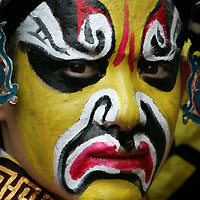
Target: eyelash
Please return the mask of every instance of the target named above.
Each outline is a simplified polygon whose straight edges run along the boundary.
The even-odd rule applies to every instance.
[[[179,67],[180,65],[179,54],[177,54],[172,61],[162,61],[164,60],[156,61],[148,61],[143,58],[145,57],[140,57],[139,62],[138,60],[137,68],[139,76],[141,79],[142,80],[151,86],[160,90],[167,92],[171,91],[175,85]]]
[[[105,75],[108,64],[108,60],[105,58],[98,60],[93,61],[83,60],[73,60],[69,61],[65,60],[61,60],[53,57],[44,51],[33,46],[27,46],[27,53],[30,64],[39,77],[50,86],[55,89],[61,92],[66,93],[70,93],[82,90],[83,88],[93,84],[99,81]]]
[[[74,63],[70,63],[66,65],[68,66],[63,68],[63,72],[68,76],[76,78],[81,78],[85,79],[90,78],[96,75],[100,75],[101,73],[100,68],[98,68],[95,64],[91,63],[87,64],[88,63],[72,62]]]
[[[168,70],[166,64],[158,63],[148,63],[146,64],[140,68],[138,70],[139,74],[141,79],[150,78],[161,79],[165,78],[168,74]]]

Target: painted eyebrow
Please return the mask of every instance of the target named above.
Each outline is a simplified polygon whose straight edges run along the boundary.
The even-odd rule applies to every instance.
[[[181,39],[182,23],[180,19],[179,14],[176,8],[172,2],[170,1],[165,1],[165,2],[160,0],[157,5],[155,9],[151,12],[146,22],[146,23],[143,34],[143,40],[142,44],[141,53],[147,61],[169,61],[174,59],[175,55],[180,54],[180,47],[182,47]],[[168,8],[172,8],[170,10],[168,13]],[[165,13],[163,16],[163,12]]]
[[[63,93],[73,93],[79,91],[88,86],[96,83],[102,78],[105,76],[107,67],[108,65],[108,61],[106,58],[94,61],[81,59],[65,60],[66,59],[57,58],[53,56],[39,47],[37,46],[31,45],[30,49],[27,50],[28,60],[32,68],[41,79],[48,85],[54,89],[59,91]],[[90,66],[91,68],[98,69],[97,73],[94,73],[93,76],[85,78],[83,77],[78,77],[72,76],[64,72],[68,68],[76,66],[74,65],[85,66]],[[24,45],[30,45],[28,44],[24,43],[26,44]]]
[[[95,65],[100,67],[98,68],[101,68],[101,63],[105,63],[103,65],[108,62],[108,60],[105,56],[99,59],[93,60],[81,59],[70,59],[70,60],[58,57],[53,56],[53,55],[48,53],[48,51],[44,49],[39,46],[31,45],[33,44],[28,44],[24,42],[20,42],[20,43],[24,49],[25,48],[29,56],[30,54],[30,52],[35,51],[37,55],[37,59],[42,61],[52,63],[52,65],[57,64],[62,64],[62,66],[69,63],[77,63],[75,62],[82,64],[80,63],[87,64],[97,64]],[[62,68],[61,66],[60,68]]]
[[[28,31],[30,32],[27,33],[35,37],[45,44],[46,44],[45,40],[48,39],[50,44],[51,44],[52,48],[55,48],[53,49],[61,53],[63,53],[69,55],[69,54],[66,49],[63,48],[56,45],[48,29],[41,19],[38,17],[33,17],[31,18],[35,21],[39,28],[35,31],[37,32]],[[44,32],[43,33],[45,37],[42,38],[39,34],[40,32]]]

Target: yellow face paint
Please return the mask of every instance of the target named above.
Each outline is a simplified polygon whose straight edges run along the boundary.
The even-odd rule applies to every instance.
[[[137,186],[135,186],[129,182],[121,180],[100,180],[92,183],[90,187],[79,197],[79,200],[89,200],[87,199],[94,200],[98,199],[111,200],[109,199],[118,200],[124,199],[128,200],[132,200],[135,199],[142,200],[142,197],[140,191],[139,191]]]
[[[45,180],[51,184],[59,184],[63,187],[65,192],[81,194],[80,200],[84,200],[89,196],[96,198],[94,192],[97,188],[103,192],[105,187],[113,184],[113,180],[98,181],[98,179],[114,177],[116,184],[107,188],[102,198],[106,200],[109,195],[117,195],[116,190],[120,191],[121,199],[132,199],[136,196],[138,200],[148,189],[156,173],[166,156],[173,137],[180,99],[180,75],[173,72],[175,79],[174,84],[170,82],[169,89],[164,86],[169,83],[164,78],[170,76],[171,70],[170,66],[175,64],[178,72],[178,62],[173,61],[173,48],[168,56],[156,54],[148,41],[155,37],[153,27],[161,32],[157,37],[163,37],[167,46],[170,39],[176,44],[176,38],[167,38],[167,31],[173,31],[170,26],[168,30],[162,29],[165,22],[161,17],[164,11],[164,6],[173,6],[166,4],[159,5],[157,0],[140,1],[125,0],[113,1],[103,0],[92,5],[83,1],[75,1],[77,9],[87,8],[90,21],[91,30],[100,28],[92,25],[93,20],[105,20],[109,28],[104,36],[106,44],[99,54],[95,54],[94,48],[83,44],[86,40],[82,41],[82,48],[91,48],[89,56],[73,47],[66,47],[69,55],[63,54],[65,47],[57,46],[63,42],[55,43],[57,50],[53,49],[53,44],[49,38],[49,46],[34,38],[34,34],[29,32],[29,17],[19,29],[20,40],[26,44],[18,45],[16,62],[17,68],[17,81],[20,87],[18,95],[20,100],[17,106],[17,123],[24,151],[33,169]],[[51,67],[51,73],[46,66],[37,66],[37,64],[46,63],[48,57],[56,62],[60,60],[67,60],[68,56],[72,56],[69,63],[66,62],[63,68],[68,77],[79,76],[80,83],[68,81],[65,85],[67,89],[59,88],[62,83],[58,82],[64,78]],[[102,59],[108,59],[105,76],[81,88],[77,89],[84,80],[85,76],[91,75],[96,69],[93,64]],[[71,61],[78,62],[77,55],[86,64],[87,72],[75,69],[79,63],[73,66],[73,72]],[[49,13],[48,5],[44,3],[33,13],[37,15],[41,9],[52,17]],[[76,25],[80,28],[79,41],[83,40],[82,31],[87,26]],[[152,69],[153,63],[160,63],[156,72]],[[42,53],[37,54],[33,60],[33,55],[40,49]],[[31,49],[37,43],[41,48]],[[51,25],[47,23],[46,27],[53,31]],[[39,18],[45,22],[45,18],[42,14]],[[111,51],[114,44],[113,37],[115,41],[115,50]],[[80,18],[78,24],[85,23]],[[157,40],[157,45],[164,46]],[[148,63],[147,69],[142,68]],[[171,17],[177,17],[175,12]],[[55,77],[50,77],[55,71]],[[121,183],[124,187],[119,190]],[[168,63],[167,67],[161,63]],[[32,45],[27,47],[26,42]],[[72,28],[71,34],[75,35]],[[162,77],[164,81],[159,82]],[[46,58],[39,62],[43,57]],[[135,181],[139,184],[134,185]],[[58,84],[54,85],[57,80]],[[139,131],[135,127],[139,127]]]

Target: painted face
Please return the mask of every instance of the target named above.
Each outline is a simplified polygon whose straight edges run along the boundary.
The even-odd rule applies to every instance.
[[[24,21],[17,30],[16,36],[18,41],[16,58],[17,72],[17,81],[20,87],[19,92],[19,102],[16,108],[17,127],[22,145],[22,149],[30,165],[21,164],[31,175],[33,171],[46,182],[61,188],[67,194],[78,194],[80,199],[94,199],[99,195],[104,199],[140,199],[146,192],[166,156],[173,137],[180,99],[179,51],[180,45],[180,20],[176,9],[170,0],[115,0],[111,1],[107,0],[62,0],[58,1],[48,0],[39,5]]]

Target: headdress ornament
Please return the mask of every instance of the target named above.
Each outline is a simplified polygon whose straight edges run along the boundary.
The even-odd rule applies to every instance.
[[[16,104],[18,100],[17,95],[18,85],[16,84],[12,84],[11,82],[13,66],[12,60],[9,58],[5,51],[6,39],[9,40],[11,36],[14,32],[15,30],[26,17],[38,4],[42,2],[41,0],[28,1],[26,0],[0,0],[0,54],[0,105],[8,101],[12,104]]]
[[[190,0],[184,1],[178,0],[174,0],[174,4],[175,4],[179,12],[181,19],[183,23],[183,28],[186,33],[186,35],[185,33],[186,39],[190,39],[191,43],[191,45],[188,52],[188,56],[187,58],[189,62],[190,66],[190,70],[191,72],[187,82],[187,86],[188,102],[182,106],[183,112],[183,123],[187,123],[188,119],[192,119],[195,123],[200,124],[200,1],[198,0]]]

